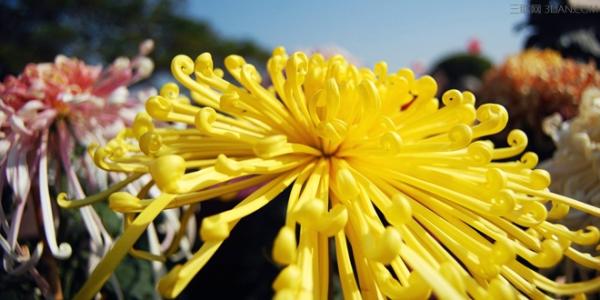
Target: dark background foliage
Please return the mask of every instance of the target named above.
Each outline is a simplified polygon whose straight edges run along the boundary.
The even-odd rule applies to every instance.
[[[116,1],[94,0],[87,1],[61,0],[38,1],[34,0],[0,0],[0,31],[2,35],[0,46],[0,79],[9,74],[19,74],[26,63],[52,61],[57,54],[64,54],[78,57],[90,62],[107,63],[119,56],[136,54],[139,43],[148,38],[154,39],[156,46],[152,56],[158,71],[168,70],[171,58],[177,54],[185,54],[194,57],[203,52],[211,52],[216,62],[221,62],[226,55],[234,53],[247,57],[251,60],[264,61],[270,53],[249,40],[233,40],[222,38],[205,22],[187,17],[180,11],[187,6],[183,1],[163,0],[130,0]]]
[[[591,60],[595,61],[596,65],[600,64],[600,14],[597,1],[586,1],[589,3],[596,3],[595,12],[590,11],[584,12],[585,6],[571,5],[568,3],[576,1],[558,0],[530,0],[530,12],[526,23],[518,25],[517,30],[528,30],[528,35],[524,47],[550,48],[558,50],[563,56],[573,58],[585,62]],[[572,8],[575,12],[568,12]]]

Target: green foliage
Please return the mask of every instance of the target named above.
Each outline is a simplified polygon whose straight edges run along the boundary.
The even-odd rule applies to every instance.
[[[478,78],[482,78],[485,72],[492,67],[491,61],[487,58],[483,56],[466,53],[456,53],[458,54],[449,55],[438,62],[433,69],[434,71],[443,70],[449,78],[458,78],[470,75]]]
[[[15,277],[16,276],[11,276],[3,272],[0,272],[0,299],[11,300],[36,299],[40,299],[41,295],[37,295],[33,292],[35,287],[33,282],[27,279],[26,275]]]
[[[89,255],[89,239],[79,212],[76,210],[61,210],[62,238],[70,243],[78,251],[71,258],[60,262],[60,274],[63,292],[66,299],[71,299],[82,286],[87,276],[86,272]],[[124,299],[151,299],[154,292],[151,264],[150,262],[127,256],[118,267],[115,274],[123,293]],[[114,237],[118,236],[122,230],[122,222],[120,218],[109,209],[106,203],[99,203],[93,206],[101,218],[108,232]],[[115,292],[110,284],[106,284],[102,292],[109,299],[117,298]],[[137,246],[142,249],[148,249],[147,241],[144,235],[140,240]]]
[[[469,90],[474,91],[478,90],[485,72],[492,67],[492,62],[485,56],[477,54],[472,54],[464,52],[451,54],[440,59],[428,73],[433,75],[438,83],[438,97],[444,91],[450,89]]]
[[[129,255],[123,261],[116,270],[115,274],[126,299],[151,299],[153,294],[156,292],[153,284],[153,275],[150,262],[143,260],[133,258]]]

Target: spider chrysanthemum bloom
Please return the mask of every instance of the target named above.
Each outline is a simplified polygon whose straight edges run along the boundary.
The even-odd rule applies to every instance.
[[[226,69],[242,86],[225,81],[221,69],[214,69],[210,53],[199,55],[195,62],[187,56],[176,56],[171,64],[174,77],[191,92],[191,105],[172,82],[163,87],[159,96],[151,97],[146,104],[147,113],[139,114],[132,127],[103,147],[90,148],[96,163],[106,170],[136,174],[149,173],[152,178],[146,188],[156,185],[163,192],[155,199],[146,199],[145,188],[137,195],[119,192],[120,185],[108,190],[111,208],[125,214],[126,230],[78,294],[79,299],[92,298],[128,251],[142,257],[163,260],[177,247],[177,238],[169,250],[157,256],[131,247],[162,209],[182,207],[187,212],[199,203],[251,187],[261,186],[233,208],[203,219],[199,233],[204,243],[190,259],[171,270],[157,285],[163,297],[176,297],[224,242],[239,220],[258,210],[289,188],[286,219],[274,241],[272,257],[283,269],[273,283],[276,299],[327,299],[330,282],[330,260],[335,260],[345,299],[426,298],[433,294],[440,298],[512,299],[521,296],[539,298],[549,295],[571,295],[598,290],[600,279],[563,285],[541,276],[535,269],[553,266],[565,256],[580,264],[600,269],[600,259],[574,250],[573,244],[597,245],[600,233],[596,227],[575,231],[549,221],[561,218],[572,208],[597,217],[600,209],[548,191],[550,177],[546,171],[535,169],[537,156],[527,152],[517,161],[506,160],[523,152],[528,138],[519,130],[511,132],[507,147],[496,147],[484,138],[505,128],[509,115],[501,105],[487,104],[475,109],[473,93],[451,90],[443,94],[441,103],[434,97],[437,87],[432,77],[415,78],[409,69],[389,74],[385,63],[378,63],[373,70],[356,68],[339,55],[325,61],[319,53],[308,57],[299,51],[290,56],[278,47],[266,66],[273,84],[269,89],[262,87],[258,70],[235,54],[225,60]],[[187,124],[187,128],[155,128],[153,120]],[[63,205],[77,205],[63,195],[58,200]]]
[[[111,138],[121,129],[132,122],[136,112],[141,108],[141,101],[129,95],[129,86],[151,75],[154,63],[147,56],[153,47],[153,42],[149,40],[140,45],[139,55],[132,59],[121,57],[107,67],[89,65],[78,59],[59,55],[50,63],[28,64],[19,76],[7,76],[0,84],[0,196],[2,203],[0,210],[0,244],[3,254],[3,268],[9,275],[17,275],[29,270],[46,296],[48,290],[44,281],[33,267],[40,258],[44,245],[55,258],[66,259],[72,254],[72,247],[67,243],[58,243],[57,238],[51,191],[63,188],[65,182],[71,191],[79,197],[86,197],[78,176],[88,177],[86,184],[101,184],[93,163],[86,155],[77,155],[76,147],[87,147],[91,141],[98,142]],[[99,217],[91,207],[84,207],[81,211],[83,222],[91,237],[91,258],[101,256],[110,246],[111,238],[104,228]],[[21,227],[28,228],[38,241],[37,225],[44,231],[38,234],[44,237],[45,243],[40,240],[30,254],[26,244],[20,244]],[[26,217],[25,211],[31,211],[30,218]],[[38,221],[35,210],[42,216]]]

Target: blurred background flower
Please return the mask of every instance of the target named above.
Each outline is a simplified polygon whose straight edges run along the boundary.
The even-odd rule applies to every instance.
[[[577,116],[570,120],[566,120],[558,113],[544,119],[543,130],[551,137],[557,148],[552,157],[540,166],[550,172],[552,176],[552,182],[550,188],[554,191],[580,200],[596,207],[600,206],[600,89],[596,88],[586,89],[582,94]],[[596,277],[596,272],[569,262],[564,262],[563,269],[557,272],[566,276],[567,280],[580,279],[588,279]],[[590,218],[575,211],[571,211],[561,222],[571,228],[583,228],[590,225],[600,225],[600,221],[596,218]],[[599,255],[597,250],[594,255]]]
[[[58,218],[54,199],[57,191],[67,189],[80,197],[86,196],[84,190],[90,191],[105,186],[106,182],[92,165],[90,158],[81,151],[92,142],[105,142],[125,126],[130,124],[135,113],[141,109],[143,102],[129,92],[128,87],[142,79],[149,77],[153,70],[153,62],[146,56],[153,49],[153,42],[149,40],[141,44],[138,56],[132,59],[120,57],[107,67],[87,65],[81,60],[60,55],[51,63],[28,64],[19,76],[8,76],[0,84],[0,110],[2,114],[0,125],[1,144],[0,153],[0,192],[2,196],[2,206],[0,210],[0,240],[3,252],[3,267],[8,274],[17,275],[30,272],[44,296],[62,297],[58,266],[52,258],[67,259],[73,254],[73,248],[69,243],[57,241]],[[89,247],[90,269],[111,245],[112,239],[95,210],[89,207],[80,209],[83,224],[91,237]],[[41,277],[35,267],[41,257],[45,267]],[[85,178],[85,190],[79,180],[80,175]]]
[[[542,129],[542,122],[544,118],[554,113],[559,113],[564,119],[570,119],[577,114],[578,106],[584,90],[590,87],[600,87],[600,74],[594,63],[581,63],[571,59],[563,58],[560,53],[548,49],[544,50],[530,49],[519,54],[509,57],[505,62],[486,73],[483,84],[479,92],[480,96],[489,101],[503,104],[509,112],[512,121],[510,125],[498,139],[505,138],[510,130],[516,128],[521,128],[526,132],[530,139],[529,149],[539,154],[542,159],[548,158],[554,150],[552,142]]]

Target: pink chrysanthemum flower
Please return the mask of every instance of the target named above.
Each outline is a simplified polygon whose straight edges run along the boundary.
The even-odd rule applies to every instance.
[[[86,146],[91,142],[103,142],[126,125],[140,105],[139,101],[129,96],[128,86],[151,75],[154,65],[146,55],[153,49],[153,42],[149,40],[141,44],[139,55],[133,59],[119,58],[107,68],[88,65],[80,60],[59,55],[53,63],[28,64],[20,75],[7,77],[0,85],[0,189],[0,196],[7,184],[11,193],[2,197],[3,201],[8,200],[10,209],[6,212],[0,205],[0,242],[4,255],[3,267],[8,273],[37,272],[32,268],[40,257],[44,245],[41,241],[30,256],[27,249],[19,245],[18,238],[26,207],[33,205],[41,211],[44,234],[47,246],[55,258],[68,258],[72,251],[68,243],[57,244],[49,185],[56,184],[61,177],[53,174],[66,176],[70,191],[84,197],[84,192],[72,163],[88,166],[83,156],[71,159],[75,146]],[[92,240],[92,251],[104,252],[110,243],[110,237],[103,227],[100,219],[91,207],[84,207],[81,211],[86,228],[90,232]],[[45,284],[39,275],[34,276],[40,285]]]

